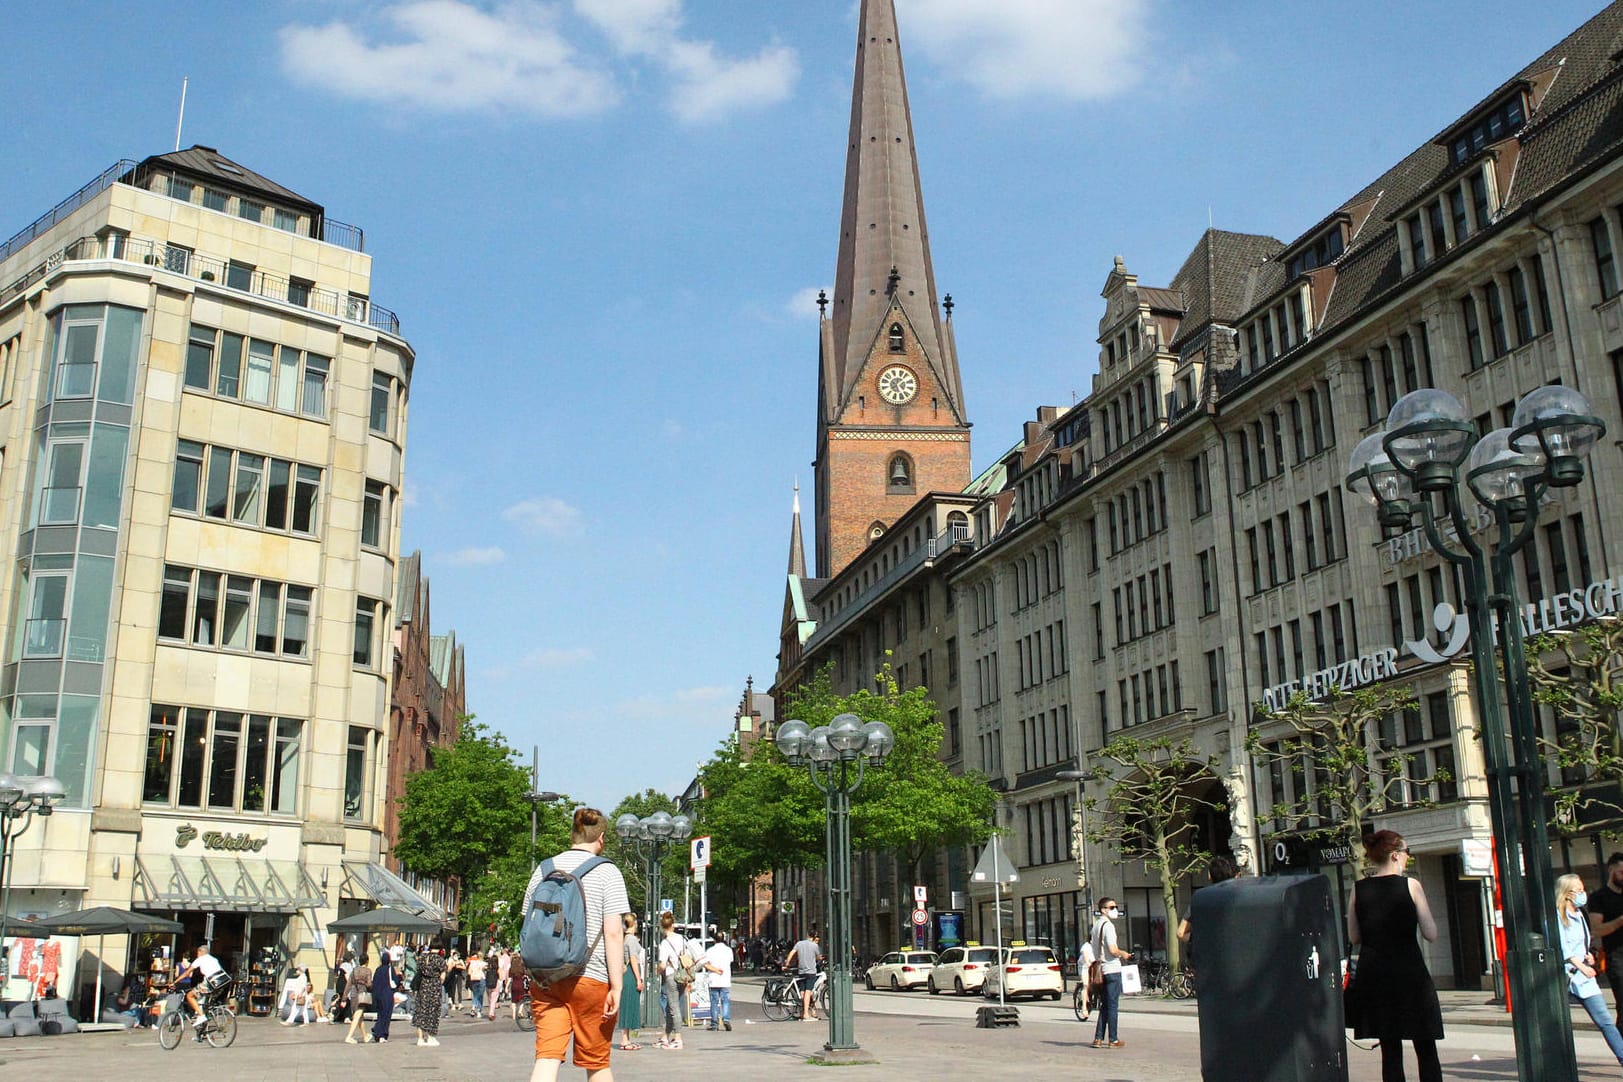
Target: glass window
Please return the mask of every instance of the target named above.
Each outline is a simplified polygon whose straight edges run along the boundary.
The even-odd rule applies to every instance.
[[[1475,370],[1481,368],[1485,362],[1485,358],[1475,300],[1472,296],[1467,296],[1461,300],[1461,311],[1467,346],[1470,369]]]
[[[273,224],[275,228],[290,232],[295,232],[298,224],[298,217],[291,212],[278,208],[273,208]]]
[[[232,455],[231,450],[217,447],[209,449],[205,514],[210,517],[223,519],[227,517],[232,480]]]
[[[57,390],[58,398],[89,397],[94,393],[97,354],[100,323],[68,324],[65,330]]]
[[[274,344],[250,338],[248,351],[246,380],[243,389],[243,398],[247,401],[267,406],[271,399],[271,387],[275,348]]]
[[[243,719],[241,714],[220,712],[215,715],[211,745],[211,768],[209,773],[208,802],[209,808],[233,809],[237,802],[237,784],[239,773],[239,748],[241,743]]]
[[[57,442],[50,445],[46,484],[42,490],[39,520],[42,525],[56,525],[71,524],[77,521],[80,503],[82,468],[85,448],[82,442]]]
[[[265,210],[264,205],[245,198],[239,198],[238,213],[239,217],[258,223],[262,222]]]
[[[292,532],[310,534],[315,533],[316,509],[319,497],[321,470],[314,466],[298,465],[293,498]]]
[[[282,653],[287,656],[305,657],[308,647],[312,592],[311,588],[289,585],[286,589],[286,599],[282,638]]]
[[[35,575],[30,584],[31,589],[23,657],[61,657],[66,624],[65,617],[68,580],[66,574]]]
[[[168,193],[170,197],[185,202],[191,202],[194,186],[190,183],[171,176],[168,180]]]
[[[266,809],[267,788],[266,784],[271,745],[270,736],[271,718],[260,715],[251,715],[248,720],[246,748],[244,759],[242,810],[263,813]]]
[[[1483,288],[1483,295],[1486,305],[1490,335],[1495,357],[1503,356],[1509,349],[1502,299],[1497,283],[1491,281]]]
[[[177,753],[178,729],[177,723],[179,711],[176,707],[153,704],[150,714],[143,791],[143,800],[150,803],[167,803],[170,798],[170,787]]]
[[[1620,292],[1619,275],[1607,222],[1603,217],[1597,217],[1589,223],[1595,254],[1597,271],[1603,300],[1612,298]]]
[[[1533,340],[1534,334],[1530,297],[1526,285],[1526,280],[1522,270],[1519,266],[1512,269],[1509,275],[1509,281],[1511,289],[1513,318],[1517,331],[1518,344],[1524,344]]]
[[[277,720],[271,779],[271,812],[290,814],[296,811],[300,746],[302,723],[297,720],[282,718]]]
[[[1456,244],[1462,242],[1469,237],[1471,231],[1467,215],[1465,200],[1462,191],[1458,186],[1447,191],[1447,199],[1455,237]]]
[[[374,655],[374,633],[378,604],[376,600],[362,598],[357,601],[353,646],[353,661],[356,666],[368,668],[373,667]]]
[[[369,423],[369,428],[375,433],[386,436],[390,434],[389,417],[392,378],[384,374],[376,373],[372,384]]]
[[[287,529],[292,463],[285,460],[270,459],[264,525],[269,529],[283,530]]]
[[[243,453],[238,455],[233,512],[233,517],[236,521],[259,525],[261,513],[260,502],[265,460],[262,456]]]
[[[361,818],[365,804],[369,743],[369,731],[362,726],[348,726],[348,740],[346,754],[344,812],[346,818]]]
[[[158,631],[158,637],[184,641],[186,637],[187,617],[191,588],[191,571],[185,567],[166,566],[163,584]]]
[[[200,807],[203,796],[204,769],[207,747],[207,711],[196,708],[188,708],[184,712],[182,733],[178,748],[178,771],[179,777],[175,802],[179,807]]]
[[[299,369],[299,352],[282,345],[279,349],[275,389],[275,408],[284,412],[296,412],[297,408],[300,382]]]
[[[256,618],[254,648],[255,652],[273,654],[277,652],[277,637],[278,623],[281,610],[281,584],[263,580],[258,587],[258,609]]]
[[[162,260],[164,269],[177,274],[187,274],[194,251],[184,246],[171,243],[164,247],[162,254]]]
[[[206,390],[210,387],[211,383],[216,333],[211,329],[193,326],[189,338],[185,374],[185,385]]]
[[[290,304],[308,308],[311,292],[314,287],[314,282],[307,280],[295,278],[289,278],[287,286],[287,299]]]
[[[366,481],[361,528],[361,544],[374,548],[380,547],[381,527],[384,511],[385,488],[380,482]]]
[[[309,416],[322,418],[326,416],[326,403],[329,362],[327,358],[309,354],[304,354],[304,376],[301,412]]]
[[[1480,230],[1486,228],[1491,222],[1492,215],[1484,173],[1479,169],[1472,174],[1468,180],[1477,227]]]
[[[224,192],[214,189],[205,187],[203,191],[203,206],[214,211],[226,212],[229,202],[229,196]]]
[[[227,579],[222,630],[222,645],[231,649],[248,650],[249,644],[250,616],[254,591],[254,579],[238,576],[231,576]]]
[[[171,499],[171,508],[195,514],[199,509],[198,504],[201,488],[203,465],[203,448],[200,444],[182,440],[178,444]]]
[[[191,640],[195,645],[213,646],[218,644],[218,627],[220,599],[220,574],[202,571],[197,577],[196,603],[192,621],[192,633]]]
[[[234,398],[238,396],[239,390],[244,340],[242,336],[227,332],[222,335],[218,370],[215,389],[217,394]]]
[[[247,291],[251,290],[253,274],[256,268],[252,265],[232,260],[228,264],[226,270],[226,285],[232,288]]]

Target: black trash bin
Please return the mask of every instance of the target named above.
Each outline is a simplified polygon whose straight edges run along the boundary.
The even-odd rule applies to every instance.
[[[1329,879],[1321,875],[1230,879],[1195,892],[1191,912],[1193,958],[1198,992],[1202,1078],[1206,1082],[1346,1082],[1348,1075],[1340,983],[1341,935],[1336,926]]]

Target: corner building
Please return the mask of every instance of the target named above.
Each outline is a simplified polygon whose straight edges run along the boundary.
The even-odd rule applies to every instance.
[[[381,866],[399,508],[412,354],[393,313],[371,301],[371,264],[360,229],[327,218],[324,208],[205,146],[118,163],[0,247],[0,546],[3,635],[3,768],[21,774],[53,774],[67,785],[67,801],[17,840],[11,910],[33,916],[104,903],[175,916],[185,924],[182,950],[208,936],[227,966],[243,969],[251,953],[268,946],[316,964],[325,923],[373,897],[416,898]],[[109,940],[109,977],[126,967],[117,939]]]

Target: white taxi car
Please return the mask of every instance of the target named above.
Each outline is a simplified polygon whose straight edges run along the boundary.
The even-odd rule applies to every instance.
[[[866,987],[870,990],[882,987],[895,991],[910,989],[926,985],[937,958],[934,952],[927,951],[905,950],[888,953],[866,971],[865,978]]]
[[[1007,998],[1023,995],[1039,998],[1046,995],[1058,1000],[1062,997],[1064,986],[1060,962],[1049,947],[1028,945],[1017,941],[1005,949],[1002,962],[991,967],[982,986],[983,996],[996,999],[1000,994]]]
[[[965,946],[950,948],[939,955],[927,982],[928,991],[933,995],[949,990],[959,995],[964,995],[981,989],[988,972],[996,962],[997,951],[995,947],[970,944]]]

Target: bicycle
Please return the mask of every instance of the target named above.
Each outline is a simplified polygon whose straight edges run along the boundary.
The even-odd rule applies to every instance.
[[[167,998],[164,1011],[156,1025],[158,1042],[163,1049],[172,1050],[179,1045],[187,1025],[192,1025],[195,1031],[194,1040],[207,1042],[212,1048],[228,1048],[235,1040],[237,1033],[237,1018],[226,1004],[230,987],[229,983],[219,989],[207,993],[204,1008],[205,1021],[199,1024],[190,1019],[182,993],[173,993]]]
[[[1190,974],[1187,970],[1173,971],[1166,961],[1148,960],[1140,963],[1142,994],[1168,998],[1186,999],[1193,995],[1193,986]]]
[[[769,977],[763,990],[762,1004],[764,1012],[770,1021],[798,1020],[802,1017],[803,1002],[799,975]],[[828,1013],[828,996],[827,975],[826,970],[818,974],[812,989],[814,1012],[821,1011],[825,1018]]]

